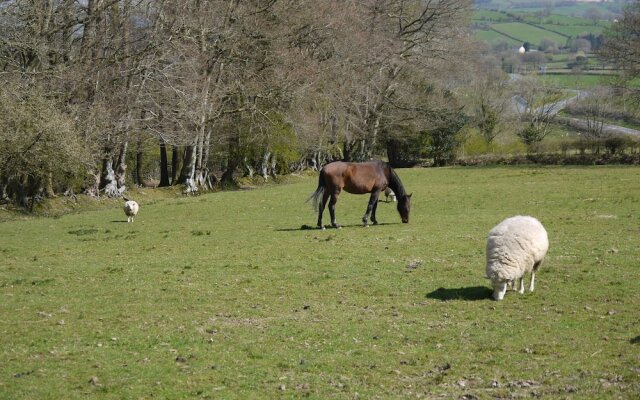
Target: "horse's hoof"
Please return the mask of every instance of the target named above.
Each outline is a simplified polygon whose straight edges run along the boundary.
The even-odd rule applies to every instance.
[[[326,226],[318,226],[318,229],[323,230],[327,229],[324,227]]]
[[[364,226],[363,224],[364,228],[368,228],[369,226],[369,224],[364,224]]]

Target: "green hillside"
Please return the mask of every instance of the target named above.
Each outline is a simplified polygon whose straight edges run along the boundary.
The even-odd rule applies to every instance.
[[[542,39],[546,38],[555,42],[560,46],[564,46],[569,39],[589,34],[600,35],[610,25],[610,21],[602,20],[596,23],[591,20],[581,16],[574,16],[554,14],[543,16],[538,13],[520,10],[498,10],[476,9],[472,19],[475,38],[492,43],[497,40],[505,41],[509,43],[528,42],[537,45]]]
[[[590,33],[596,35],[600,35],[605,28],[603,26],[585,25],[567,25],[545,24],[541,24],[543,25],[538,25],[540,28],[560,34],[571,37],[577,37],[581,35]]]
[[[501,33],[491,30],[478,30],[474,36],[478,39],[489,43],[496,42],[505,42],[511,45],[518,45],[522,42],[509,37]]]
[[[492,29],[496,31],[519,41],[536,44],[540,43],[543,39],[550,39],[557,43],[564,44],[567,38],[563,35],[530,25],[525,23],[517,22],[510,22],[506,23],[492,24]]]

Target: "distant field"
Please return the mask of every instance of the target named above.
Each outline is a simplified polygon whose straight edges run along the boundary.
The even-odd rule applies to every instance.
[[[490,10],[485,10],[479,9],[474,11],[473,15],[473,19],[483,21],[507,21],[512,18],[508,16],[503,12]]]
[[[343,194],[335,209],[344,229],[315,230],[316,215],[304,201],[318,184],[316,175],[296,178],[292,184],[147,202],[138,191],[141,210],[134,223],[127,224],[120,206],[54,218],[21,218],[0,224],[0,335],[0,399],[404,399],[415,398],[438,399],[633,399],[640,393],[639,250],[640,220],[640,168],[636,167],[520,167],[402,169],[397,171],[414,200],[410,224],[401,224],[393,204],[378,204],[379,225],[365,228],[359,225],[368,197]],[[486,234],[502,218],[525,213],[539,218],[549,232],[550,251],[536,279],[536,292],[521,295],[509,291],[503,303],[489,300],[489,282],[484,278]]]
[[[550,31],[535,27],[531,25],[517,22],[509,22],[507,23],[498,23],[492,25],[495,30],[506,34],[522,41],[522,42],[527,41],[535,45],[539,44],[543,39],[547,38],[553,40],[554,42],[564,44],[566,41],[566,37]]]
[[[591,9],[595,9],[599,11],[604,19],[612,18],[613,14],[612,10],[616,10],[616,6],[605,2],[577,2],[571,5],[553,6],[550,9],[553,14],[563,16],[583,18],[586,12]],[[491,2],[481,4],[479,8],[484,9],[500,10],[515,13],[538,13],[545,10],[544,7],[528,7],[520,5],[526,5],[526,1],[522,2],[510,0],[492,0]]]
[[[572,17],[583,17],[588,10],[593,9],[597,9],[605,19],[613,17],[613,13],[606,7],[606,3],[590,2],[581,2],[571,6],[553,7],[552,12],[558,15]],[[540,11],[540,8],[518,8],[517,11],[524,11],[533,12]]]
[[[604,28],[600,26],[586,25],[563,25],[547,24],[543,24],[538,26],[540,26],[548,30],[558,32],[565,35],[572,37],[577,37],[582,34],[587,33],[591,33],[595,35],[601,34]],[[564,42],[558,44],[564,45]]]
[[[597,76],[599,75],[577,74],[546,74],[538,76],[540,79],[548,84],[564,88],[577,89],[583,89],[605,84],[607,77]]]
[[[598,23],[594,25],[592,21],[582,17],[574,17],[566,15],[550,15],[540,19],[543,24],[564,25],[572,26],[570,25],[590,26],[603,27],[603,25],[606,25],[604,21]]]
[[[590,20],[583,17],[553,14],[542,18],[534,12],[517,9],[506,8],[502,10],[475,9],[473,20],[480,23],[487,24],[508,36],[517,39],[511,39],[512,42],[522,42],[527,41],[535,45],[539,44],[543,38],[547,38],[552,40],[560,46],[564,46],[569,38],[573,38],[585,33],[591,33],[598,36],[611,23],[603,20],[595,24]],[[493,41],[500,37],[480,31],[475,36],[482,40]],[[554,7],[553,12],[557,12]]]
[[[522,43],[521,41],[513,39],[500,33],[494,31],[488,30],[478,30],[474,35],[477,39],[485,41],[490,43],[495,42],[505,42],[514,45],[521,45]]]

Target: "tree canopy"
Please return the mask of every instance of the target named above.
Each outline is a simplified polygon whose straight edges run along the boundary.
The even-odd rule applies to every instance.
[[[184,183],[189,191],[211,186],[217,179],[232,180],[236,171],[258,172],[264,176],[291,169],[312,159],[317,163],[338,158],[361,161],[381,152],[396,135],[420,131],[427,118],[423,80],[438,86],[438,77],[460,58],[467,37],[465,20],[471,3],[467,0],[442,0],[435,2],[396,0],[349,2],[334,0],[320,2],[272,0],[228,1],[174,0],[88,0],[84,2],[19,0],[5,3],[0,9],[0,80],[5,111],[1,116],[4,160],[22,159],[23,165],[6,161],[0,167],[0,198],[15,198],[26,184],[24,173],[35,182],[36,191],[59,191],[73,186],[90,194],[121,195],[130,176],[142,183],[140,168],[128,169],[132,152],[142,157],[146,143],[155,143],[164,154],[161,158],[162,184]],[[212,169],[223,171],[222,177],[214,175]],[[172,155],[172,166],[168,166],[168,150]]]

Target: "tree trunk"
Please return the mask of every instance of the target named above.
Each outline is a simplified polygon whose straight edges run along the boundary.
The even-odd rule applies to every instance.
[[[247,157],[245,155],[244,160],[245,176],[250,177],[248,178],[253,178],[254,173],[254,169],[250,163]]]
[[[48,172],[46,177],[46,181],[44,189],[45,193],[46,198],[51,198],[55,197],[55,192],[53,184],[53,174],[52,172]]]
[[[208,167],[208,161],[210,149],[210,145],[211,129],[208,129],[201,142],[199,152],[198,162],[196,166],[195,177],[196,184],[201,187],[208,189],[212,189],[216,178],[214,176],[212,182],[212,176]]]
[[[235,185],[235,181],[234,176],[236,169],[238,168],[237,151],[233,148],[235,144],[233,143],[238,141],[233,139],[229,144],[230,148],[228,154],[228,159],[226,168],[221,178],[221,181],[224,186],[231,185]]]
[[[89,178],[89,185],[84,189],[83,193],[89,196],[94,197],[98,197],[99,195],[101,179],[101,175],[100,170],[96,169],[88,172]]]
[[[136,152],[136,183],[139,187],[144,185],[143,178],[143,156],[142,141],[143,140],[139,139]]]
[[[117,186],[119,193],[125,192],[126,188],[126,172],[127,168],[126,159],[126,155],[128,148],[128,141],[124,141],[121,145],[120,151],[117,159],[115,173],[115,178]]]
[[[174,185],[178,184],[178,172],[180,165],[180,154],[178,146],[174,145],[172,147],[172,161],[171,180],[171,184]]]
[[[170,185],[169,178],[168,163],[168,159],[165,141],[160,137],[160,180],[159,187],[166,187]]]
[[[197,148],[193,145],[186,146],[184,161],[178,181],[179,184],[183,184],[187,186],[186,191],[188,193],[197,191],[197,188],[195,184],[194,177],[195,173],[196,155]]]
[[[269,176],[269,160],[271,156],[271,151],[270,153],[267,149],[265,151],[262,158],[261,167],[261,175],[265,181],[267,181]]]
[[[103,158],[102,171],[100,179],[100,189],[104,191],[105,195],[109,197],[118,197],[120,194],[118,188],[117,182],[115,177],[115,173],[113,169],[113,162],[109,156]]]

